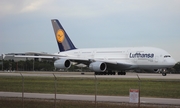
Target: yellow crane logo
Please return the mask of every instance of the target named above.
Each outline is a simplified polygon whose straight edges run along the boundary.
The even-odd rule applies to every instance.
[[[59,29],[56,34],[56,38],[59,43],[62,43],[64,41],[65,35],[64,31],[61,29]]]

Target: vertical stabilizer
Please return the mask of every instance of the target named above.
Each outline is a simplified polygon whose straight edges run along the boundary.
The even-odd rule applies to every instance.
[[[57,19],[53,19],[51,20],[55,35],[57,42],[60,52],[66,51],[74,49],[76,49],[76,48],[72,42],[69,37],[60,23]]]

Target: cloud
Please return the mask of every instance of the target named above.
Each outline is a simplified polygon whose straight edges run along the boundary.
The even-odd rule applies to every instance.
[[[11,1],[13,2],[4,0],[2,1],[1,2],[0,7],[0,11],[1,17],[6,16],[6,15],[14,13],[14,9],[16,5],[15,2]]]
[[[54,1],[49,4],[51,5],[45,6],[48,8],[43,8],[42,12],[43,11],[45,11],[51,15],[57,15],[67,17],[71,17],[86,18],[99,17],[112,15],[117,14],[121,15],[133,13],[142,14],[146,14],[155,15],[153,14],[160,15],[166,15],[168,16],[169,14],[173,15],[178,14],[180,13],[179,9],[180,11],[180,1],[176,0],[170,0],[172,1],[166,0],[122,0],[105,0],[107,1],[101,0],[85,0],[87,1],[82,0],[78,0],[74,1],[70,0],[62,1],[64,0],[60,0],[58,1]]]
[[[41,9],[41,7],[49,1],[45,0],[32,0],[30,1],[24,1],[22,8],[22,9],[19,11],[23,13],[28,12],[36,11],[40,9]]]
[[[80,17],[78,18],[85,17],[89,17],[87,18],[103,16],[114,14],[122,14],[132,12],[141,13],[152,12],[151,15],[153,12],[158,13],[158,11],[160,15],[162,14],[164,15],[168,13],[173,14],[179,14],[180,6],[180,1],[178,0],[170,0],[172,1],[166,0],[116,0],[105,0],[107,1],[101,0],[85,0],[87,1],[81,0],[65,0],[67,1],[61,0],[2,0],[0,6],[0,11],[1,17],[4,17],[8,15],[30,13],[34,12],[34,13],[38,12],[45,15],[49,16],[50,15],[54,15],[66,17]]]
[[[37,12],[35,11],[41,10],[42,12],[42,7],[52,0],[2,0],[0,6],[0,14],[1,14],[0,18],[9,16],[10,15],[16,15],[26,13],[33,12]]]

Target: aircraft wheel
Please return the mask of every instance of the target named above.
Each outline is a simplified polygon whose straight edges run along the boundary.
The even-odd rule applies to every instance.
[[[112,75],[112,73],[109,73],[109,75]]]
[[[122,75],[122,72],[118,72],[118,75]]]
[[[126,75],[126,72],[124,72],[124,75]]]
[[[98,72],[94,72],[95,75],[100,75],[100,73]]]
[[[113,72],[113,75],[116,75],[116,72]]]
[[[166,76],[168,74],[166,73],[162,73],[162,76]]]

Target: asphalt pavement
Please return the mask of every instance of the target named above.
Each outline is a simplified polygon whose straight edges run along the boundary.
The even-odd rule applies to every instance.
[[[155,104],[159,104],[174,105],[180,105],[180,99],[176,99],[162,98],[153,98],[141,97],[140,100],[141,103]],[[56,99],[70,100],[74,100],[91,101],[95,101],[95,95],[81,95],[65,94],[57,94],[56,97]],[[100,102],[122,102],[120,103],[124,102],[129,103],[129,97],[121,96],[99,96],[99,94],[97,97],[97,101]],[[24,98],[28,98],[41,99],[55,99],[55,94],[51,94],[37,93],[24,93]],[[14,97],[12,98],[18,97],[18,98],[22,97],[22,93],[18,92],[0,92],[0,97]]]

